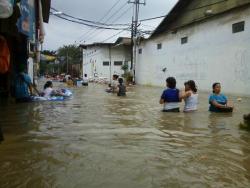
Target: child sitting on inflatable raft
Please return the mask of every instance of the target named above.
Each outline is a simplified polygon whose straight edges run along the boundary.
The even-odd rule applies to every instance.
[[[59,90],[55,90],[53,89],[53,85],[52,81],[47,81],[44,86],[44,91],[42,92],[42,96],[46,98],[49,98],[53,96],[66,96],[64,92],[63,94],[63,91]]]

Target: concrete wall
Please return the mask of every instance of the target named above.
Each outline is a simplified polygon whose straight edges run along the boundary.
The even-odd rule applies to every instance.
[[[107,46],[92,46],[83,51],[83,75],[87,73],[89,77],[93,77],[95,76],[100,77],[104,77],[110,79],[110,66],[103,66],[103,62],[106,61],[110,62],[109,53],[109,47]],[[120,75],[124,73],[121,69],[121,66],[116,66],[114,65],[114,61],[121,61],[124,63],[123,64],[127,61],[130,66],[130,61],[129,48],[128,48],[124,46],[119,46],[121,47],[111,47],[111,75],[116,74]]]
[[[205,22],[197,24],[178,30],[177,33],[168,33],[142,43],[139,48],[142,48],[142,54],[137,54],[136,75],[136,80],[138,84],[159,86],[164,86],[166,77],[171,76],[176,77],[179,87],[183,87],[183,82],[193,78],[197,83],[200,90],[211,91],[211,86],[213,82],[222,82],[223,92],[225,92],[246,95],[250,95],[250,8],[247,9],[235,11],[210,19]],[[238,33],[232,33],[232,24],[245,20],[245,31]],[[188,43],[181,45],[181,38],[188,36]],[[162,43],[162,50],[157,50],[157,43]],[[166,67],[166,72],[161,71]]]

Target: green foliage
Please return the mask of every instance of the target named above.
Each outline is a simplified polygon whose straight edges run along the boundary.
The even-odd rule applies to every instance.
[[[58,52],[51,50],[52,51],[48,50],[45,50],[40,53],[42,54],[52,56],[56,56],[56,53]]]
[[[121,69],[126,73],[127,72],[129,67],[128,64],[123,64],[125,65],[122,65]]]
[[[65,63],[66,63],[67,59],[69,64],[80,64],[81,62],[82,57],[81,48],[75,45],[64,45],[64,46],[59,48],[58,50],[58,54],[57,55],[59,60],[60,60]]]
[[[41,61],[40,68],[40,74],[49,74],[58,73],[56,74],[66,73],[67,71],[67,69],[69,73],[72,73],[72,66],[74,66],[74,64],[81,64],[82,62],[82,55],[81,48],[75,45],[63,45],[65,46],[61,47],[56,51],[45,50],[41,52],[41,53],[45,55],[56,56],[57,58],[58,59],[54,62],[47,62]]]

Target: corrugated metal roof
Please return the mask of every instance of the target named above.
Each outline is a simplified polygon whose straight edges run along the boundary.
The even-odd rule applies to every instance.
[[[158,26],[150,37],[151,38],[156,36],[164,32],[171,31],[173,31],[181,27],[191,24],[195,22],[202,21],[220,14],[224,13],[233,9],[248,5],[250,5],[250,0],[179,0],[173,8],[169,13]],[[207,15],[208,12],[206,11],[212,11],[208,14]]]

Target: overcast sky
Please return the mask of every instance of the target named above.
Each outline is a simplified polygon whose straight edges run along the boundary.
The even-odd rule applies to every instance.
[[[110,23],[130,23],[132,18],[133,11],[132,4],[126,4],[127,0],[52,0],[52,7],[64,13],[68,14],[72,16],[94,21],[98,21]],[[74,44],[100,42],[112,42],[120,36],[128,36],[131,34],[125,31],[116,36],[116,34],[121,31],[100,30],[92,29],[88,27],[74,23],[69,22],[61,19],[51,14],[49,24],[45,24],[46,33],[44,45],[44,49],[57,50],[61,46],[70,44]],[[166,15],[178,0],[146,0],[146,6],[140,6],[140,12],[139,19],[142,19]],[[140,27],[144,30],[154,30],[156,26],[160,23],[161,19],[157,19],[157,20],[142,22]],[[112,10],[108,12],[113,5],[117,4]]]

